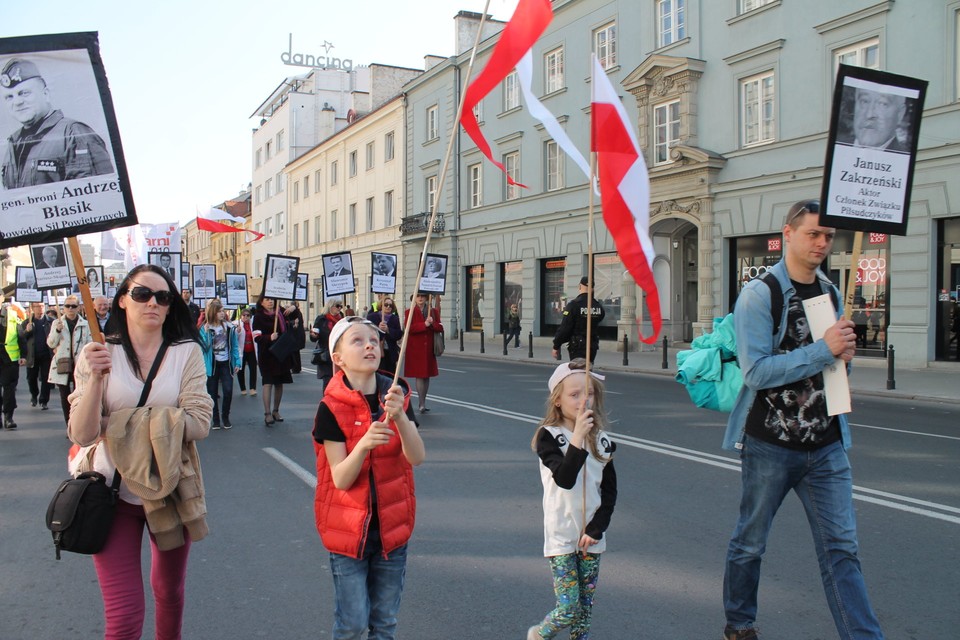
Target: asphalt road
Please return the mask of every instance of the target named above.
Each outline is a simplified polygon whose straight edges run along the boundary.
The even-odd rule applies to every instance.
[[[551,582],[542,551],[541,491],[535,456],[528,447],[545,399],[550,367],[476,359],[445,354],[428,403],[433,410],[421,419],[428,460],[417,469],[418,523],[411,545],[399,635],[402,640],[518,638],[552,606]],[[681,387],[666,377],[613,373],[607,377],[608,405],[619,445],[616,462],[621,490],[602,564],[593,624],[594,638],[719,638],[722,625],[721,582],[725,549],[736,518],[739,493],[738,460],[720,449],[723,415],[693,408]],[[234,396],[233,430],[212,432],[201,448],[211,534],[191,549],[185,639],[330,638],[332,590],[327,558],[314,528],[312,507],[314,455],[309,434],[318,398],[316,380],[305,372],[287,390],[281,410],[287,421],[270,429],[263,427],[260,398]],[[853,464],[862,560],[872,598],[889,639],[955,638],[960,621],[960,484],[957,480],[960,440],[957,406],[878,398],[855,399]],[[56,399],[47,413],[28,407],[25,384],[21,384],[20,430],[0,434],[0,640],[22,640],[102,637],[101,603],[90,557],[68,554],[58,563],[42,518],[53,489],[65,475],[66,445]],[[811,640],[837,637],[823,595],[808,527],[798,500],[791,495],[777,518],[764,562],[759,621],[766,637]]]

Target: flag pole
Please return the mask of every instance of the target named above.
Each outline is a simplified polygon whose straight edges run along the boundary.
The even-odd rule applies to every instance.
[[[431,205],[431,213],[414,283],[415,290],[419,287],[419,283],[425,268],[426,256],[432,236],[439,201],[460,124],[464,102],[462,95],[458,101],[454,123],[450,136],[438,179],[436,194]],[[486,0],[477,30],[466,73],[462,83],[464,87],[468,86],[490,4],[490,0]],[[410,322],[415,304],[411,304],[408,309],[405,320],[402,340],[392,385],[396,385],[399,378],[408,345],[410,332]]]
[[[863,231],[856,231],[854,235],[854,240],[851,257],[848,280],[844,295],[844,313],[843,318],[847,320],[851,319],[856,298],[855,294],[859,262],[861,257],[862,249]]]
[[[594,260],[593,235],[594,189],[589,187],[588,204],[588,257],[587,294],[587,321],[586,344],[586,393],[580,409],[581,414],[586,408],[590,397],[590,391],[593,387],[591,371],[593,309],[593,286]],[[581,539],[585,533],[586,519],[586,505],[587,463],[583,464],[582,493],[582,518]],[[590,169],[589,184],[592,188],[595,179],[597,158],[595,152],[591,151],[590,156]],[[583,554],[586,555],[586,549],[582,549]]]

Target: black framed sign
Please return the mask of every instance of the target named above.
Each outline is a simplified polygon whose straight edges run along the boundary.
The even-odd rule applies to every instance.
[[[40,291],[37,287],[37,280],[33,268],[26,266],[16,266],[16,291],[15,296],[18,301],[23,302],[42,302],[42,295]]]
[[[418,292],[433,294],[444,294],[445,290],[448,256],[439,254],[434,254],[428,253],[426,256],[426,265],[418,287]]]
[[[264,297],[283,300],[292,300],[295,294],[296,276],[298,272],[299,258],[290,256],[267,254],[265,264],[263,291]]]
[[[105,286],[103,272],[103,266],[99,265],[85,266],[85,274],[90,293],[92,299],[105,295]]]
[[[246,274],[240,273],[225,273],[226,290],[225,303],[232,307],[249,304],[249,298],[247,286],[247,278]]]
[[[216,269],[214,264],[194,264],[192,268],[193,297],[202,300],[211,299],[216,297],[215,279],[216,275]]]
[[[868,69],[840,64],[837,74],[821,197],[820,224],[824,226],[905,236],[920,124],[927,84],[924,80]]]
[[[0,111],[0,140],[27,141],[33,143],[23,154],[3,154],[2,179],[4,190],[0,199],[0,248],[43,242],[137,224],[137,220],[112,100],[100,52],[97,32],[89,32],[0,38],[0,96],[8,107]]]
[[[372,277],[371,286],[372,293],[396,294],[396,283],[397,255],[377,252],[371,252],[371,259],[372,263],[371,268]]]
[[[296,278],[295,294],[293,300],[300,301],[306,301],[307,297],[309,277],[307,273],[297,273]]]
[[[190,282],[191,271],[189,262],[183,261],[181,264],[181,281],[180,285],[181,291],[186,290],[192,290]]]
[[[148,252],[148,263],[154,265],[159,266],[171,279],[176,287],[181,283],[181,252]]]
[[[71,283],[68,263],[66,257],[66,248],[63,240],[59,241],[29,246],[33,262],[34,271],[36,278],[37,288],[43,290],[48,289],[69,288]]]
[[[355,291],[355,283],[353,275],[353,269],[352,256],[350,252],[339,252],[322,255],[322,262],[324,270],[325,295],[330,296],[347,294]]]

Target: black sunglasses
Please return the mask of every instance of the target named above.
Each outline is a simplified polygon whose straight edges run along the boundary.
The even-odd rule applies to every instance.
[[[63,304],[64,308],[71,309],[76,309],[80,306],[76,304]]]
[[[174,293],[168,290],[161,290],[155,291],[143,286],[138,286],[133,288],[128,292],[130,296],[135,302],[142,303],[147,303],[153,297],[155,297],[157,304],[161,306],[169,306],[173,301],[175,296]]]
[[[809,200],[798,204],[800,204],[799,208],[788,215],[785,224],[789,225],[799,218],[800,216],[808,213],[815,214],[820,214],[820,202],[817,200]]]

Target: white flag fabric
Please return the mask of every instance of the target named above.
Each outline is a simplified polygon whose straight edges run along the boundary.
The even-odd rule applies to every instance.
[[[244,218],[237,216],[233,216],[221,209],[211,208],[204,212],[198,213],[198,218],[204,218],[210,220],[218,221],[225,220],[243,224],[245,222]]]

